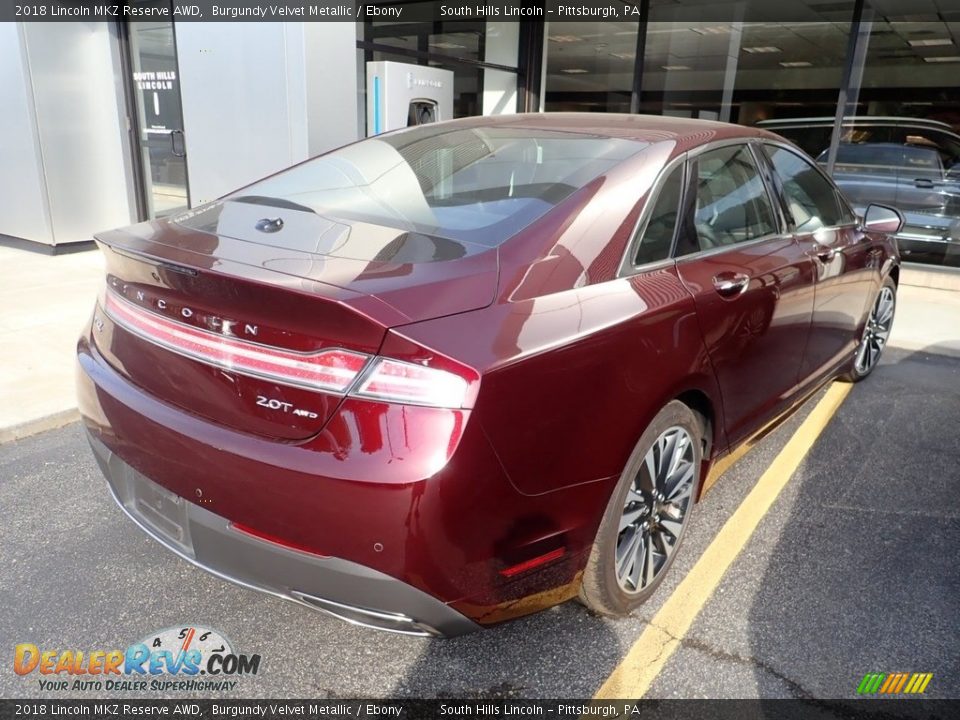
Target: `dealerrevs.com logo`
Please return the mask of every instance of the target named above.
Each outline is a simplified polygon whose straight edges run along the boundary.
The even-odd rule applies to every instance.
[[[123,650],[43,649],[32,643],[17,643],[14,653],[14,672],[20,676],[36,678],[41,691],[79,691],[90,690],[123,692],[138,691],[230,691],[239,686],[239,676],[257,675],[262,660],[260,654],[241,654],[234,651],[230,642],[218,631],[198,626],[170,627],[151,634]]]

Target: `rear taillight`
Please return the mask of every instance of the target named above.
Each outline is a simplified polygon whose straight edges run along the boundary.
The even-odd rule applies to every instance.
[[[248,342],[229,336],[219,335],[171,320],[132,304],[108,290],[106,297],[106,313],[120,326],[146,340],[193,359],[245,375],[264,378],[283,384],[338,393],[346,392],[368,361],[369,355],[338,349],[325,350],[315,353],[302,353]]]
[[[447,371],[385,358],[378,358],[370,371],[351,395],[379,399],[394,402],[452,408],[459,408],[464,406],[469,386],[468,380]]]
[[[463,373],[381,357],[372,358],[367,354],[341,349],[330,349],[312,353],[299,352],[250,342],[234,337],[211,332],[175,321],[131,303],[108,288],[105,298],[105,312],[117,325],[147,341],[203,363],[244,375],[262,378],[281,384],[387,402],[449,408],[462,408],[468,405],[471,384],[477,380],[476,374],[465,367]]]

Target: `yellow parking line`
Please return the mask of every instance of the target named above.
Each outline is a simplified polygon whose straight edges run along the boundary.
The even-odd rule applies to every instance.
[[[758,525],[812,446],[845,399],[852,386],[844,383],[834,383],[800,426],[734,513],[725,524],[703,554],[663,605],[621,662],[596,693],[596,699],[640,698],[645,694],[670,657],[678,648],[682,639],[734,560],[749,540]]]

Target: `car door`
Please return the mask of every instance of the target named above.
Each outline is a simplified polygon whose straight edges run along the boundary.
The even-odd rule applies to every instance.
[[[688,185],[676,250],[678,275],[694,297],[701,330],[722,395],[728,441],[738,443],[786,408],[795,390],[813,308],[813,263],[783,226],[783,220],[749,144],[741,143],[711,148],[691,158],[688,169]]]
[[[902,124],[898,127],[895,139],[902,147],[902,161],[899,175],[896,207],[905,212],[916,211],[928,214],[955,214],[960,204],[960,167],[956,166],[960,158],[960,143],[944,133]]]
[[[867,242],[855,215],[834,185],[815,165],[793,149],[782,145],[763,143],[762,148],[774,174],[774,182],[782,199],[789,226],[801,251],[813,262],[816,277],[812,320],[808,340],[800,370],[801,381],[817,379],[853,355],[865,313],[879,281],[880,257],[878,249]]]

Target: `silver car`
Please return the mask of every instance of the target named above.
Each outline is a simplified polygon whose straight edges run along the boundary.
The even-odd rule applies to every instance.
[[[860,214],[871,202],[898,208],[905,217],[905,226],[897,238],[903,260],[954,266],[960,266],[960,137],[947,124],[930,120],[890,117],[845,118],[832,177]],[[825,117],[761,121],[758,125],[778,133],[800,146],[825,166],[827,162],[834,118]]]

